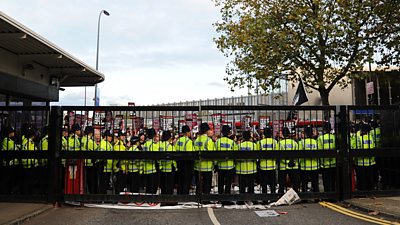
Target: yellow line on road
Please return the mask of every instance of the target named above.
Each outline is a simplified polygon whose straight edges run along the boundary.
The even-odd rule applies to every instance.
[[[207,209],[208,213],[208,214],[211,220],[214,225],[221,225],[218,220],[217,220],[215,216],[212,208],[210,207]]]
[[[373,223],[377,224],[388,225],[398,225],[399,223],[381,219],[366,215],[352,211],[336,205],[332,203],[326,202],[320,202],[319,204],[322,206],[326,207],[337,212],[353,217],[358,219]]]

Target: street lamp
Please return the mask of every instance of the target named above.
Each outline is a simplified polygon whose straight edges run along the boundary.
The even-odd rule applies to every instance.
[[[110,13],[105,10],[101,10],[100,15],[99,13],[98,24],[98,28],[97,39],[97,43],[96,60],[96,70],[98,70],[98,66],[99,50],[99,46],[100,30],[100,23],[101,15],[104,14],[107,16],[110,16]],[[95,106],[99,104],[97,93],[97,84],[96,82],[95,87],[94,104]]]

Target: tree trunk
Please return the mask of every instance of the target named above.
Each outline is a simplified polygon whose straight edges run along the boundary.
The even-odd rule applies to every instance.
[[[322,105],[330,105],[329,102],[329,91],[328,91],[324,88],[320,88],[322,89],[319,89],[321,99]]]

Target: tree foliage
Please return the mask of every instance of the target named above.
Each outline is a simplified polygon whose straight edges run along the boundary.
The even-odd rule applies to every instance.
[[[400,0],[251,0],[214,0],[222,15],[222,20],[215,24],[216,29],[220,36],[215,39],[218,49],[231,60],[226,69],[227,75],[225,79],[232,89],[247,86],[254,89],[254,81],[258,80],[261,88],[267,92],[280,87],[279,78],[283,76],[286,80],[297,81],[301,78],[307,87],[319,92],[324,105],[329,104],[329,93],[336,84],[343,88],[349,84],[353,71],[362,70],[364,65],[369,62],[382,66],[399,65]]]

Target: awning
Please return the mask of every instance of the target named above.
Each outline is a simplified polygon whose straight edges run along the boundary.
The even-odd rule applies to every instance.
[[[80,86],[91,86],[97,83],[104,81],[105,76],[81,61],[77,59],[65,51],[31,30],[0,11],[0,48],[1,48],[16,55],[25,61],[40,65],[47,69],[49,74],[53,77],[57,77],[61,87]],[[30,67],[29,63],[25,65]]]

